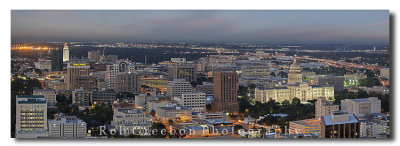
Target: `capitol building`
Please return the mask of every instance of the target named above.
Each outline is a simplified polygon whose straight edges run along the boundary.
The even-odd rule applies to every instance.
[[[255,90],[255,97],[256,101],[263,103],[267,102],[270,100],[274,100],[277,102],[282,102],[286,100],[290,102],[293,98],[297,97],[302,102],[309,100],[316,99],[319,97],[324,97],[328,99],[334,98],[334,86],[318,85],[309,85],[308,83],[304,83],[302,79],[303,79],[303,75],[301,73],[301,69],[300,65],[296,62],[295,58],[294,61],[290,67],[288,75],[288,80],[287,84],[273,87],[257,87]]]

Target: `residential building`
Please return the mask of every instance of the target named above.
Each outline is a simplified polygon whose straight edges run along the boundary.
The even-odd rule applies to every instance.
[[[317,100],[315,104],[315,118],[319,119],[320,118],[323,116],[331,115],[333,111],[339,111],[339,105],[333,105],[332,102],[327,101],[325,97],[321,97],[317,98]]]
[[[83,89],[84,88],[79,88],[81,89],[76,89],[72,91],[72,104],[77,104],[79,106],[90,106],[90,95],[88,91]]]

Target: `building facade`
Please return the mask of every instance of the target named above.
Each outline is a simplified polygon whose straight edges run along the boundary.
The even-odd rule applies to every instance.
[[[63,50],[62,50],[57,47],[56,49],[55,47],[55,49],[51,51],[51,67],[52,71],[62,71],[63,69]]]
[[[214,112],[221,112],[223,111],[228,113],[237,114],[239,110],[239,107],[237,99],[238,84],[237,73],[234,71],[215,71],[213,75],[214,83],[214,100],[211,105],[211,110]]]
[[[81,76],[85,76],[89,75],[90,66],[88,64],[84,63],[74,63],[72,64],[68,64],[67,69],[67,73],[66,82],[69,86],[71,91],[75,89],[79,89],[75,86],[76,77]]]
[[[190,82],[194,81],[195,83],[197,80],[197,71],[196,64],[190,63],[179,63],[177,64],[172,64],[168,65],[168,79],[169,81],[173,81],[175,79],[185,79]]]
[[[173,81],[169,81],[167,87],[167,96],[176,97],[176,96],[180,97],[183,93],[189,93],[193,91],[192,86],[189,82],[184,79],[174,79]]]
[[[115,78],[115,89],[116,93],[124,92],[139,93],[141,92],[141,82],[140,75],[136,73],[126,72],[122,73],[119,73]]]
[[[195,112],[205,112],[206,110],[206,93],[200,92],[194,92],[192,93],[185,93],[180,97],[175,97],[174,99],[182,106],[186,108],[188,108]]]
[[[52,89],[36,89],[33,91],[33,95],[44,95],[48,105],[51,106],[52,106],[56,105],[57,101],[56,100],[56,91]]]
[[[66,43],[64,44],[63,53],[63,62],[68,62],[70,58],[69,55],[69,51],[68,44]]]
[[[373,115],[371,114],[381,113],[381,101],[376,97],[368,97],[370,98],[356,99],[346,99],[341,101],[341,110],[345,112],[347,112],[353,114],[358,117],[363,117]]]
[[[49,125],[49,137],[60,138],[83,138],[87,136],[87,124],[83,120],[79,119],[75,116],[70,116],[58,115],[55,119],[51,120],[48,121]]]
[[[360,136],[360,124],[356,117],[352,114],[350,114],[343,112],[341,112],[337,111],[339,112],[334,112],[330,115],[326,116],[322,116],[321,121],[321,138],[359,138]]]
[[[339,105],[333,105],[331,102],[327,101],[325,97],[320,97],[318,98],[317,99],[317,100],[315,104],[315,118],[321,118],[323,116],[331,115],[333,111],[339,111]]]
[[[81,88],[80,89],[76,89],[72,91],[72,104],[75,104],[79,106],[90,106],[90,96],[89,91],[85,90]]]
[[[111,103],[116,100],[116,92],[115,94],[114,90],[110,89],[105,89],[101,90],[93,90],[92,93],[91,99],[92,103],[96,103],[94,104],[101,103]]]
[[[117,130],[121,130],[127,132],[124,134],[132,133],[142,135],[148,135],[149,133],[145,132],[147,131],[145,130],[150,131],[152,126],[153,120],[152,122],[153,117],[150,115],[143,113],[143,111],[135,109],[123,108],[115,108],[117,109],[114,109],[113,121],[112,119],[111,125],[115,127]]]
[[[15,130],[16,138],[29,138],[48,137],[47,126],[48,128],[47,121],[47,103],[44,95],[17,95],[16,98],[16,121]]]

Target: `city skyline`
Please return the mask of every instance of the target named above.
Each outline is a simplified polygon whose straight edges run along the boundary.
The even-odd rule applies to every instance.
[[[12,41],[72,41],[76,40],[89,41],[170,41],[207,42],[245,42],[268,43],[330,43],[353,44],[370,44],[385,45],[389,44],[389,11],[385,10],[373,10],[363,11],[359,10],[333,11],[321,11],[317,10],[301,11],[290,11],[286,10],[274,11],[260,10],[242,11],[222,10],[224,11],[206,10],[185,11],[165,10],[150,11],[142,10],[62,10],[57,11],[51,10],[32,11],[28,10],[12,10],[11,14],[12,18],[11,23],[11,35]]]

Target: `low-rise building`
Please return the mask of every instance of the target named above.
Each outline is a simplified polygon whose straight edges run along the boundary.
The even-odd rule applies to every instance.
[[[192,120],[191,117],[192,112],[190,109],[178,106],[174,107],[158,107],[157,111],[156,112],[158,119],[165,121],[174,120],[172,121],[183,122],[187,122]]]
[[[180,97],[174,97],[175,100],[182,106],[186,108],[188,108],[195,112],[205,112],[206,108],[206,94],[202,92],[193,92],[191,93],[185,93]]]
[[[290,121],[289,124],[289,134],[314,134],[319,135],[321,131],[321,119],[317,118],[319,119],[310,119],[295,121]]]
[[[46,99],[47,103],[49,106],[53,106],[56,105],[57,101],[56,100],[56,91],[52,89],[36,89],[33,91],[33,95],[44,95],[45,99]]]
[[[87,136],[87,123],[80,119],[75,116],[65,116],[61,114],[62,115],[58,115],[55,119],[51,120],[48,121],[49,125],[49,137],[64,138],[83,138]]]
[[[345,112],[347,112],[353,114],[358,117],[362,117],[369,116],[373,114],[381,113],[381,101],[376,97],[368,97],[370,98],[354,99],[346,99],[341,101],[341,110]]]
[[[145,131],[150,131],[152,126],[153,121],[152,120],[152,116],[148,114],[146,114],[142,111],[137,109],[115,108],[117,109],[114,109],[113,121],[111,123],[112,126],[118,130],[126,131],[121,133],[128,135],[133,133],[134,134],[142,135],[146,135],[150,134]]]

